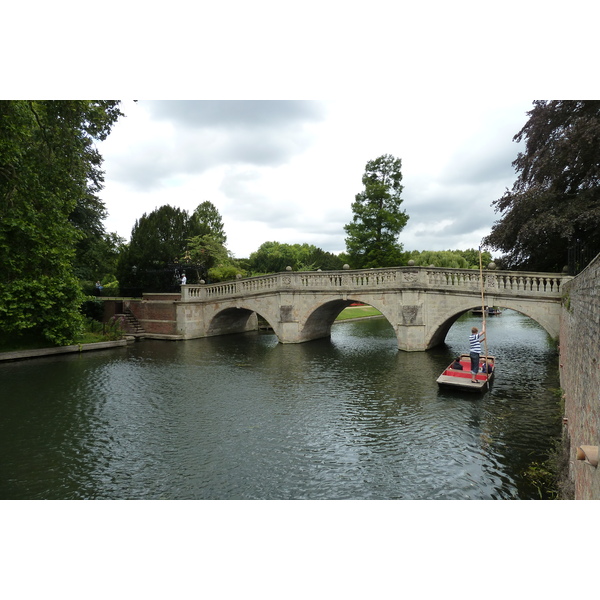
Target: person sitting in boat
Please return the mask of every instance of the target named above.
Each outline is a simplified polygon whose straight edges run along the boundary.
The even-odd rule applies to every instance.
[[[451,366],[451,369],[458,370],[463,370],[463,367],[461,363],[460,362],[460,357],[456,357],[454,360],[454,361]]]
[[[491,362],[487,360],[482,363],[481,368],[481,372],[484,373],[491,374],[493,371],[493,366]]]

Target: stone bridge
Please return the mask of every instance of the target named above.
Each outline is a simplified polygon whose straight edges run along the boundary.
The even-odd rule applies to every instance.
[[[339,313],[352,303],[361,302],[377,308],[394,328],[399,349],[406,351],[423,351],[442,343],[452,324],[464,313],[482,305],[482,279],[485,304],[513,309],[535,320],[555,339],[560,334],[561,288],[571,277],[560,274],[485,270],[481,279],[479,270],[424,267],[399,267],[380,269],[315,272],[288,272],[215,284],[182,286],[181,299],[168,302],[172,312],[170,335],[162,335],[173,339],[189,339],[254,330],[258,328],[257,314],[265,320],[282,343],[298,343],[330,336],[332,324]],[[146,320],[145,327],[148,332],[150,321]]]

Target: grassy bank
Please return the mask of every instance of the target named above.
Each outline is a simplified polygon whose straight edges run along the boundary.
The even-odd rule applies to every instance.
[[[381,312],[371,306],[365,305],[363,306],[352,306],[348,307],[341,312],[336,319],[336,321],[351,319],[368,317],[377,316],[381,316]]]
[[[117,340],[123,338],[123,332],[118,322],[108,323],[100,323],[91,319],[87,319],[84,328],[72,343],[77,344],[85,344]],[[25,332],[18,336],[11,334],[0,333],[0,352],[11,352],[29,350],[35,350],[52,347],[54,346],[36,332]]]

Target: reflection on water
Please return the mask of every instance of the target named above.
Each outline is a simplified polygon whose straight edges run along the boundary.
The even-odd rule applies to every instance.
[[[545,332],[529,319],[510,311],[487,321],[489,352],[497,357],[499,366],[492,391],[482,396],[439,391],[435,380],[454,354],[466,350],[470,327],[481,321],[466,315],[453,326],[443,347],[424,353],[398,352],[392,328],[383,318],[335,325],[331,339],[296,345],[280,345],[272,334],[246,334],[180,342],[144,341],[128,348],[0,365],[2,396],[0,400],[0,498],[249,499],[500,499],[537,497],[537,490],[528,488],[521,474],[529,461],[543,460],[559,430],[557,399],[553,391],[558,385],[555,353]]]

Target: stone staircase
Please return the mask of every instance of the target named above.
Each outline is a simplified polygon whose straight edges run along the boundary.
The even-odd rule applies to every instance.
[[[123,313],[120,315],[115,315],[115,317],[123,317],[124,322],[127,332],[131,334],[140,336],[146,333],[143,327],[129,308],[125,308]]]

